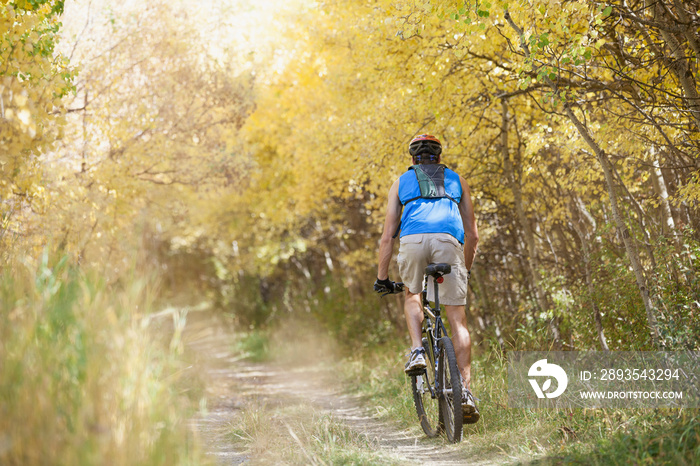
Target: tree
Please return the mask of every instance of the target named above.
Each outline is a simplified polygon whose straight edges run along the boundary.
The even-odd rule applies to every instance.
[[[38,158],[61,137],[65,110],[61,99],[71,91],[74,74],[65,57],[54,53],[59,26],[58,16],[63,10],[63,1],[12,1],[0,3],[0,244],[3,260],[7,259],[8,250],[25,233],[18,227],[17,218],[25,215],[29,208],[41,209],[47,200],[47,194],[42,185]]]
[[[225,191],[232,189],[243,175],[245,155],[240,153],[237,132],[251,106],[249,94],[250,78],[247,74],[235,75],[230,63],[209,59],[204,39],[184,10],[174,10],[159,2],[146,5],[137,5],[117,16],[104,5],[91,4],[84,23],[73,26],[75,36],[64,40],[63,48],[82,69],[77,79],[75,96],[68,103],[68,125],[60,145],[43,159],[45,189],[51,191],[51,199],[43,211],[25,221],[23,227],[34,244],[42,244],[50,237],[55,246],[73,255],[83,263],[97,265],[109,276],[117,276],[134,254],[156,235],[159,242],[177,238],[186,244],[194,244],[203,229],[197,225],[206,221],[208,205]]]

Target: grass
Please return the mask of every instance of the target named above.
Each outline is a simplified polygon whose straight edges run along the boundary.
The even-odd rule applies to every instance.
[[[53,263],[45,252],[37,264],[14,264],[0,275],[0,433],[0,463],[13,465],[66,464],[162,465],[206,463],[200,448],[186,426],[198,394],[193,389],[197,384],[185,367],[178,344],[162,345],[163,336],[154,331],[146,318],[152,308],[155,292],[151,282],[133,276],[123,288],[110,289],[99,277],[85,273],[69,265],[66,258]]]
[[[507,366],[504,358],[494,352],[481,352],[473,363],[473,389],[480,399],[481,421],[473,426],[465,426],[463,442],[454,448],[461,453],[465,462],[489,460],[501,464],[534,464],[543,465],[578,464],[652,464],[685,465],[700,464],[700,417],[697,410],[619,410],[572,409],[559,411],[516,409],[508,408]],[[350,430],[341,422],[309,405],[278,407],[259,405],[249,408],[234,427],[232,435],[256,457],[268,462],[323,464],[349,464],[382,463],[388,459],[369,452],[372,446],[360,433]],[[406,350],[402,342],[395,341],[369,351],[356,351],[336,367],[342,369],[342,378],[351,391],[362,395],[378,417],[395,423],[399,429],[409,429],[421,436],[410,391],[410,383],[402,371]],[[270,354],[280,355],[280,346],[286,346],[284,338],[278,334],[265,340],[280,342],[269,347]],[[297,340],[288,345],[293,354],[309,354]],[[448,444],[445,438],[425,441],[441,445]],[[337,352],[325,350],[320,353],[336,354],[330,358],[338,358]],[[286,325],[287,332],[296,333],[297,329]]]
[[[251,455],[257,463],[268,464],[354,465],[375,464],[392,464],[373,449],[371,443],[367,437],[349,427],[332,415],[311,404],[302,402],[280,405],[265,402],[249,403],[232,421],[229,432],[229,439]]]
[[[543,459],[539,464],[546,465],[571,464],[602,465],[649,464],[684,465],[700,465],[700,422],[697,411],[660,409],[655,412],[656,416],[645,413],[627,419],[628,426],[619,429],[612,435],[594,439],[587,444],[573,445],[559,455],[552,455]]]
[[[560,411],[515,409],[508,408],[507,369],[504,359],[494,352],[484,352],[476,357],[473,363],[473,391],[480,400],[481,421],[472,426],[465,426],[463,440],[458,448],[463,454],[465,461],[489,458],[496,462],[517,464],[534,463],[546,465],[555,464],[652,464],[685,465],[700,464],[700,417],[697,410],[610,410],[596,410],[576,409]],[[418,422],[410,393],[410,383],[402,371],[406,351],[402,342],[395,342],[372,352],[356,353],[345,365],[344,379],[357,391],[365,395],[383,416],[403,427],[417,426]],[[446,439],[437,439],[436,443],[445,443]]]
[[[240,333],[235,344],[235,352],[241,355],[241,357],[245,358],[253,362],[263,362],[271,360],[269,336],[266,333],[259,330],[251,330],[250,332],[244,333]]]

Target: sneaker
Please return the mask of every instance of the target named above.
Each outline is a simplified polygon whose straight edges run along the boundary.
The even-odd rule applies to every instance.
[[[405,372],[410,374],[424,370],[426,367],[425,356],[425,351],[423,347],[417,348],[411,351],[408,361],[405,366]]]
[[[475,399],[471,392],[467,389],[463,387],[462,394],[462,404],[463,420],[463,424],[474,424],[479,420],[480,416],[478,409],[475,403]]]

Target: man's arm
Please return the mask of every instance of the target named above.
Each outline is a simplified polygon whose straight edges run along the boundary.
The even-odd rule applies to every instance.
[[[399,180],[397,179],[390,189],[388,196],[387,209],[384,227],[380,243],[377,278],[381,280],[387,279],[389,267],[392,256],[394,239],[393,237],[399,225],[401,216],[402,207],[398,196]]]
[[[475,256],[479,238],[473,206],[469,187],[466,181],[460,176],[462,188],[462,197],[458,206],[460,214],[462,218],[465,234],[464,253],[465,263],[467,270],[471,270]]]

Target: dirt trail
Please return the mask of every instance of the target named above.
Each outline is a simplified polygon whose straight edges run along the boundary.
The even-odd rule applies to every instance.
[[[194,324],[189,324],[186,341],[188,345],[201,355],[201,363],[207,375],[209,403],[207,415],[193,420],[193,427],[204,440],[210,454],[216,456],[218,464],[227,465],[262,462],[256,455],[235,449],[235,444],[227,434],[233,420],[252,404],[269,403],[285,406],[300,402],[309,403],[326,412],[358,433],[366,437],[372,447],[390,464],[420,464],[443,465],[470,464],[483,465],[494,464],[493,459],[466,458],[455,446],[447,445],[441,441],[428,439],[417,429],[407,431],[375,418],[373,411],[361,398],[343,393],[330,370],[321,366],[311,366],[292,368],[244,361],[232,352],[232,335],[221,322],[198,318]],[[278,435],[291,435],[288,431]]]

